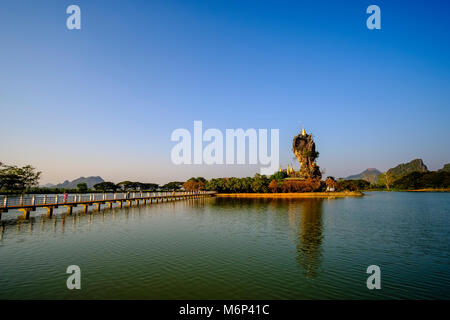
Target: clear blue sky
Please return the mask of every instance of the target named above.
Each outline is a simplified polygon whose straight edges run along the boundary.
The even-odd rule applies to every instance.
[[[446,1],[131,1],[70,0],[40,1],[5,0],[0,3],[0,160],[9,164],[32,164],[44,172],[42,183],[57,182],[82,176],[97,175],[116,182],[126,179],[160,183],[197,176],[213,177],[253,175],[259,168],[252,166],[174,166],[170,160],[170,133],[177,128],[192,129],[194,120],[202,120],[204,128],[280,128],[280,163],[292,162],[291,140],[304,124],[307,131],[314,134],[320,157],[318,163],[330,175],[341,177],[373,167],[383,170],[419,157],[433,170],[450,161],[450,4]],[[69,31],[66,27],[66,7],[72,4],[80,5],[82,13],[82,30]],[[376,3],[381,9],[381,30],[367,30],[365,8]]]

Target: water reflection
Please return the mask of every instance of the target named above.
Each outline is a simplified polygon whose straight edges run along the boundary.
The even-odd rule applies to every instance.
[[[296,228],[298,233],[297,250],[297,254],[296,259],[299,264],[304,270],[307,277],[313,278],[318,275],[322,256],[323,224],[322,220],[323,208],[323,199],[302,199],[298,201],[290,201],[288,207],[289,223]]]
[[[306,277],[313,278],[319,274],[322,254],[323,228],[323,223],[322,219],[323,211],[323,199],[283,199],[257,198],[253,199],[249,198],[216,198],[212,205],[222,210],[228,210],[231,212],[241,212],[244,210],[266,212],[268,206],[271,210],[270,211],[276,213],[278,223],[282,223],[288,220],[289,225],[295,234],[296,250],[297,252],[296,259],[298,263],[305,272]],[[261,220],[265,221],[266,217]]]
[[[15,212],[11,210],[9,219],[0,220],[0,240],[2,243],[6,239],[13,239],[9,235],[13,232],[17,235],[28,237],[22,239],[32,240],[37,235],[44,235],[50,232],[54,234],[76,233],[81,232],[85,229],[89,232],[96,230],[94,225],[122,224],[134,220],[141,219],[150,214],[161,214],[160,210],[173,216],[180,210],[191,209],[195,212],[204,212],[206,202],[212,200],[207,198],[200,198],[196,199],[189,199],[178,201],[138,205],[120,207],[116,206],[112,208],[103,208],[99,211],[94,209],[87,212],[74,209],[72,214],[62,211],[55,211],[52,216],[48,216],[42,211],[32,215],[29,219],[24,219],[22,215],[15,216]],[[148,211],[152,208],[157,209],[156,211]]]

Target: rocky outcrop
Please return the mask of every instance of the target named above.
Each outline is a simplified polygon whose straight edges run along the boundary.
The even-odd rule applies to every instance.
[[[396,177],[398,178],[403,176],[412,172],[427,172],[428,170],[422,159],[414,159],[408,163],[402,164],[400,164],[397,166],[388,170],[387,173],[391,175],[392,177]]]
[[[322,175],[319,167],[315,162],[319,155],[319,152],[316,151],[315,143],[313,139],[311,134],[307,134],[303,129],[302,133],[294,137],[293,142],[293,151],[296,157],[300,163],[300,172],[296,172],[294,175],[302,179],[306,179],[310,178],[315,179],[321,179]]]
[[[394,181],[403,177],[413,172],[428,172],[428,169],[421,159],[414,159],[408,163],[400,164],[397,166],[388,170],[387,172],[379,175],[377,180],[377,184],[384,185],[388,186],[393,184]]]

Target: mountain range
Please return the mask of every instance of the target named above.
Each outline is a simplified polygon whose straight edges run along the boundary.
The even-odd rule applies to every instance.
[[[350,180],[355,180],[360,179],[365,180],[373,184],[386,184],[386,176],[389,183],[390,183],[413,172],[428,172],[428,167],[424,164],[422,159],[415,159],[407,163],[400,164],[395,167],[391,168],[384,173],[374,168],[370,168],[358,174],[348,176],[343,179]],[[450,164],[446,164],[440,171],[446,171],[450,170]]]
[[[364,171],[358,174],[347,176],[349,177],[343,178],[346,180],[359,180],[359,179],[368,181],[369,182],[372,184],[376,183],[378,177],[381,173],[382,172],[375,168],[369,168]]]
[[[67,180],[62,183],[54,185],[55,184],[47,184],[43,185],[43,187],[50,188],[56,188],[73,189],[77,188],[77,185],[81,183],[86,183],[88,187],[89,188],[93,188],[94,185],[105,181],[99,176],[91,176],[89,177],[81,177],[76,179],[72,181]]]

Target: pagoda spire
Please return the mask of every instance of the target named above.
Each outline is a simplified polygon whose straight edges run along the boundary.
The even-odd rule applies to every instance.
[[[302,136],[306,136],[306,132],[303,125],[302,126]]]

